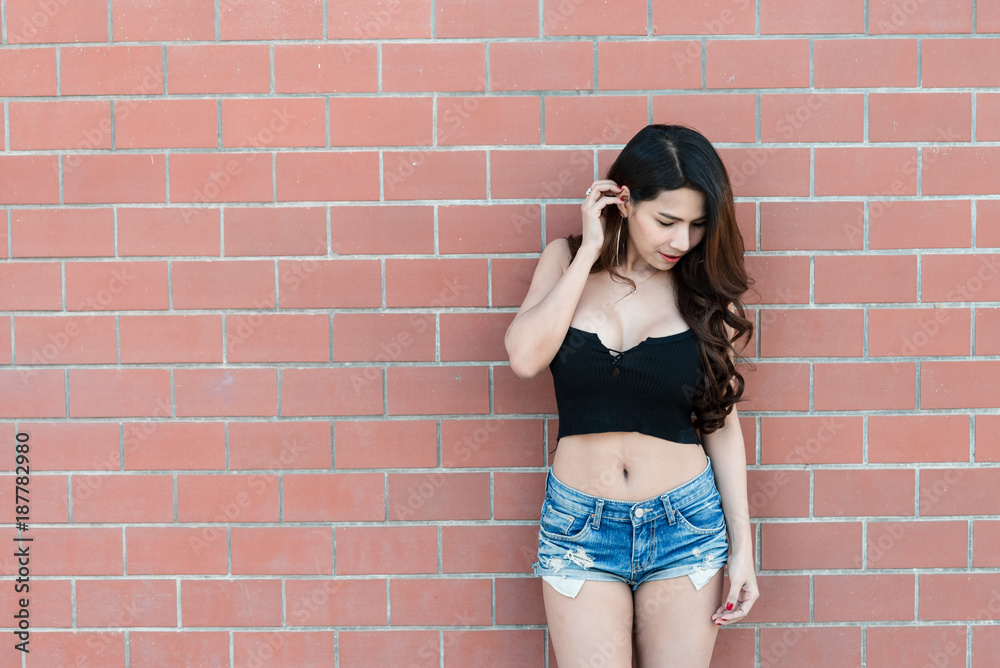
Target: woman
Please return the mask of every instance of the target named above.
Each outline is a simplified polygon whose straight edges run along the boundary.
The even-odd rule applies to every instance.
[[[747,503],[745,450],[735,405],[743,393],[743,378],[734,367],[735,343],[753,331],[740,299],[748,286],[728,175],[714,147],[698,132],[681,126],[650,125],[630,140],[608,171],[607,179],[593,182],[582,205],[583,234],[550,243],[541,255],[528,292],[504,339],[513,372],[525,379],[551,367],[560,417],[558,447],[547,476],[535,573],[543,577],[543,596],[551,639],[560,666],[632,666],[633,648],[640,667],[709,666],[718,626],[742,620],[758,597]],[[730,586],[722,603],[723,565],[728,562]]]

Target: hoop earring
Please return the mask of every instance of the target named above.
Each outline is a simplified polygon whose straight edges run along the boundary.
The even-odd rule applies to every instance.
[[[627,221],[627,217],[623,217],[616,236],[616,245],[615,262],[615,266],[617,266],[621,263],[619,261],[619,257],[620,241],[621,231]]]

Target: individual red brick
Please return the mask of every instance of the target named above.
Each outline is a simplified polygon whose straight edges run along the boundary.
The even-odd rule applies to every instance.
[[[0,54],[0,95],[7,97],[24,96],[51,96],[57,94],[56,49],[52,47],[36,48],[4,49]]]
[[[491,262],[491,279],[490,283],[491,297],[491,302],[494,307],[505,306],[520,306],[528,290],[537,261],[535,258],[494,258]]]
[[[382,45],[382,88],[385,92],[446,91],[485,91],[485,48],[483,43],[446,43],[398,44],[387,43]]]
[[[168,89],[170,94],[208,94],[212,95],[242,93],[270,93],[270,48],[267,44],[255,45],[233,44],[211,45],[187,45],[167,46],[167,67],[169,74]]]
[[[275,92],[279,94],[294,93],[313,93],[376,92],[378,88],[377,44],[274,44],[274,66]],[[331,32],[338,29],[331,25]],[[386,126],[385,131],[393,129]]]
[[[1000,574],[992,573],[929,573],[920,576],[919,606],[921,620],[995,620],[996,609],[1000,603]]]
[[[967,309],[934,309],[870,309],[869,314],[869,355],[876,356],[969,355],[970,313]]]
[[[995,301],[1000,298],[1000,282],[994,281],[1000,269],[1000,255],[992,254],[927,254],[922,260],[921,295],[923,300],[933,302],[956,301]]]
[[[968,523],[964,521],[924,521],[868,522],[867,567],[876,569],[893,568],[964,568],[967,564]]]
[[[281,308],[349,308],[380,307],[382,303],[381,267],[379,260],[311,260],[301,261],[283,260],[278,262],[278,274],[279,304]]]
[[[391,624],[395,626],[405,625],[486,626],[491,625],[492,585],[489,579],[456,579],[452,578],[422,579],[396,579],[390,581]]]
[[[7,42],[11,44],[66,42],[108,42],[108,26],[107,5],[98,0],[87,0],[80,2],[41,3],[30,0],[11,0],[6,7]]]
[[[393,420],[389,421],[336,421],[334,425],[335,457],[337,469],[368,468],[381,468],[437,467],[437,428],[434,420]]]
[[[91,485],[85,477],[75,476],[72,481],[73,493],[73,522],[115,522],[124,523],[147,522],[173,522],[173,483],[170,475],[107,475],[101,477],[99,485]],[[122,503],[122,499],[127,499],[128,503]]]
[[[829,356],[859,357],[863,354],[864,322],[864,311],[860,309],[783,309],[777,310],[763,309],[761,313],[761,322],[759,336],[761,343],[761,357],[778,357],[801,356],[806,357]]]
[[[969,33],[973,32],[972,17],[973,0],[932,0],[905,6],[894,3],[889,0],[876,0],[869,5],[869,30],[871,34],[955,33]]]
[[[283,479],[283,520],[290,522],[306,521],[313,522],[368,521],[385,521],[385,478],[383,473],[341,473],[337,474],[284,474]],[[390,476],[390,495],[392,485]]]
[[[809,42],[805,40],[709,40],[706,48],[708,88],[746,88],[805,87],[809,85]]]
[[[408,415],[485,413],[489,411],[488,373],[485,367],[449,367],[405,367],[388,369],[388,412],[394,415]]]
[[[437,4],[435,14],[435,37],[440,38],[455,38],[538,37],[538,4],[532,0],[516,0],[500,6],[478,0],[454,0]]]
[[[725,627],[717,637],[713,653],[713,661],[712,666],[752,666],[755,660],[756,646],[754,628],[739,628]]]
[[[509,313],[491,313],[487,314],[441,314],[441,361],[507,361],[507,354],[502,344],[505,332],[512,318]]]
[[[277,475],[200,474],[182,474],[177,476],[177,522],[209,522],[220,523],[279,522],[279,481]],[[210,544],[216,540],[225,541],[225,527],[212,527],[219,530],[222,534],[202,533],[202,538]],[[192,544],[192,549],[207,550],[209,545]]]
[[[19,204],[60,204],[59,185],[59,164],[56,156],[34,155],[2,155],[0,159],[0,205]]]
[[[66,203],[143,202],[165,202],[166,191],[165,162],[163,155],[115,154],[111,155],[73,155],[65,157],[63,166],[64,198]]]
[[[440,635],[437,630],[391,631],[349,631],[345,630],[338,633],[338,644],[340,663],[344,666],[391,665],[402,657],[411,664],[413,668],[437,668],[440,664]]]
[[[870,416],[869,421],[869,462],[929,462],[968,461],[970,455],[968,439],[964,434],[968,434],[969,417],[960,415],[920,415],[916,416]]]
[[[723,149],[719,152],[726,166],[736,197],[765,196],[805,196],[809,194],[810,168],[809,148],[780,148],[768,147],[747,149],[737,148]]]
[[[957,194],[989,194],[996,191],[999,182],[993,170],[1000,169],[1000,149],[993,147],[978,147],[966,146],[959,147],[928,148],[923,153],[923,194],[928,195]]]
[[[433,99],[429,97],[345,97],[330,99],[330,144],[336,146],[418,145],[430,144],[433,136]],[[538,142],[536,137],[530,142]]]
[[[908,148],[864,147],[860,148],[816,148],[815,167],[815,186],[817,195],[916,195],[917,158],[915,150]]]
[[[220,5],[219,16],[221,36],[222,40],[269,40],[292,39],[323,39],[323,3],[319,0],[294,1],[290,0],[243,0],[238,3],[228,3]]]
[[[702,86],[701,44],[695,41],[677,41],[644,40],[640,41],[598,41],[598,73],[599,89],[606,90],[683,89],[696,89]],[[671,63],[673,67],[666,67],[664,63]]]
[[[972,100],[970,94],[942,93],[921,93],[919,97],[912,93],[872,93],[869,102],[869,137],[871,141],[886,142],[917,141],[969,141],[971,137]]]
[[[131,631],[129,635],[129,665],[133,668],[152,668],[159,665],[180,665],[196,656],[205,663],[222,665],[228,663],[230,654],[229,633],[224,631],[211,632],[171,631],[167,632],[149,631]]]
[[[543,0],[542,8],[543,16],[543,36],[564,35],[568,36],[589,35],[645,35],[647,31],[647,5],[640,0],[625,0],[612,6],[597,0],[573,0],[571,4],[557,2],[559,0]]]
[[[975,415],[975,461],[1000,461],[1000,416],[988,415]]]
[[[539,98],[523,96],[505,96],[501,97],[461,97],[437,98],[437,137],[438,145],[526,144],[530,145],[539,143],[541,115]]]
[[[976,137],[977,141],[995,141],[1000,140],[1000,94],[992,93],[976,93],[976,114],[977,120]]]
[[[94,665],[110,668],[126,668],[124,633],[106,630],[96,632],[79,631],[69,632],[55,632],[37,631],[30,648],[32,663],[48,666],[66,666],[83,659]]]
[[[496,624],[545,624],[545,618],[540,582],[538,578],[522,578],[507,577],[495,579],[495,600]]]
[[[641,96],[592,96],[584,98],[558,96],[546,98],[544,118],[546,133],[546,144],[624,144],[632,136],[646,125],[647,113],[647,99]]]
[[[753,291],[758,295],[748,294],[749,303],[784,304],[809,303],[809,258],[805,256],[751,256],[746,258],[747,271],[754,279]],[[753,298],[759,296],[759,302]]]
[[[862,457],[863,427],[860,416],[827,416],[823,417],[763,417],[761,422],[762,464],[812,464],[835,463],[861,463]]]
[[[653,96],[653,119],[655,123],[680,124],[694,127],[713,142],[754,142],[756,137],[756,99],[755,95],[739,94],[678,94],[680,95]]]
[[[212,532],[219,533],[218,529],[203,527],[149,527],[127,526],[125,532],[127,558],[126,570],[129,575],[225,575],[228,571],[227,543],[224,532],[214,540],[208,540]]]
[[[185,627],[237,627],[282,626],[281,580],[227,579],[223,580],[182,580],[180,589],[181,603],[181,615]]]
[[[891,248],[967,248],[971,246],[971,206],[968,200],[936,200],[904,201],[872,202],[869,226],[870,247],[874,249]],[[941,220],[948,220],[949,233],[945,235],[940,234]]]
[[[203,261],[175,262],[172,267],[173,307],[181,309],[226,308],[273,308],[275,304],[273,263],[269,261],[233,260],[224,262],[207,262]]]
[[[321,580],[299,579],[286,580],[286,616],[288,623],[297,626],[322,626],[387,625],[387,584],[385,579],[333,579],[325,578]]]
[[[546,474],[541,472],[531,473],[496,472],[494,476],[494,518],[501,519],[537,520],[544,499],[545,479]]]
[[[170,148],[215,148],[218,144],[217,102],[210,99],[186,100],[169,99],[165,100],[138,100],[114,101],[116,148],[123,149]]]
[[[913,503],[914,493],[914,474],[912,470],[902,469],[878,470],[816,470],[814,480],[814,512],[816,516],[911,515],[914,511]]]
[[[438,551],[437,528],[433,526],[380,526],[360,527],[339,527],[335,529],[336,571],[338,575],[373,574],[395,574],[438,573]]]
[[[1000,552],[997,548],[1000,543],[1000,522],[993,520],[974,520],[973,525],[973,547],[974,551],[972,565],[976,567],[986,567],[993,568],[1000,564]],[[960,524],[963,530],[963,539],[966,526],[964,521],[955,523]],[[966,567],[964,558],[960,567]]]
[[[921,515],[986,515],[997,514],[1000,501],[993,492],[1000,481],[1000,469],[992,468],[969,469],[965,468],[947,468],[945,469],[922,469],[920,476],[920,503]]]
[[[69,522],[69,507],[67,490],[68,480],[66,475],[31,475],[27,487],[31,526],[32,528],[41,524],[63,524]],[[16,512],[16,506],[24,502],[24,492],[18,490],[15,475],[5,475],[0,478],[0,494],[5,506],[0,513],[3,522],[9,525],[14,525],[16,516],[23,513]],[[22,494],[22,500],[17,500],[18,493]],[[24,473],[23,467],[18,473]],[[30,473],[30,458],[28,469]],[[24,489],[24,485],[19,486]]]
[[[546,649],[543,630],[483,630],[481,631],[443,631],[444,665],[449,668],[473,664],[478,658],[491,665],[540,665],[544,660]]]
[[[809,410],[810,369],[808,364],[772,363],[757,363],[754,371],[748,373],[746,369],[741,370],[747,384],[744,394],[745,403],[739,409],[747,411],[772,410]]]
[[[478,199],[486,196],[486,156],[484,151],[430,151],[422,150],[405,153],[385,152],[383,159],[384,168],[385,196],[387,200],[422,199]]]
[[[7,310],[60,310],[62,306],[61,285],[62,281],[59,263],[41,262],[0,262],[0,284],[6,287],[0,295],[0,308]]]
[[[179,422],[172,421],[159,423],[123,423],[125,438],[125,470],[181,470],[214,469],[222,470],[226,468],[226,450],[225,427],[222,422]]]
[[[334,207],[330,209],[332,246],[334,253],[343,254],[375,254],[380,255],[401,253],[406,254],[423,253],[430,254],[434,252],[434,209],[428,206],[361,206],[353,205]]]
[[[537,527],[530,525],[484,526],[467,526],[447,525],[442,528],[442,555],[443,573],[471,572],[510,573],[521,573],[530,572],[532,562],[536,560],[538,541]]]
[[[60,91],[62,95],[133,95],[138,94],[151,95],[163,93],[163,76],[161,47],[152,45],[138,46],[66,47],[61,50],[60,61],[61,72]]]
[[[94,316],[86,317],[60,316],[56,317],[17,317],[14,322],[15,358],[18,364],[113,364],[117,362],[115,320],[113,316]]]
[[[11,212],[11,244],[14,257],[90,257],[114,255],[114,218],[112,209],[17,209]]]
[[[270,631],[266,632],[233,633],[234,656],[237,657],[234,665],[238,668],[254,668],[266,656],[268,663],[278,666],[296,666],[319,665],[330,660],[335,654],[335,636],[328,631],[305,632],[301,631],[287,632]]]
[[[861,621],[906,620],[913,619],[915,582],[913,574],[871,574],[867,575],[820,575],[815,577],[815,595],[816,621]]]
[[[331,465],[331,428],[328,421],[283,421],[273,422],[231,422],[228,427],[229,465],[230,470],[247,469],[328,469]]]
[[[172,627],[177,625],[176,583],[166,580],[98,580],[82,579],[77,581],[75,597],[77,610],[76,619],[78,627]]]
[[[354,367],[350,368],[321,368],[287,369],[282,370],[281,416],[354,415],[381,415],[384,410],[382,395],[381,370],[376,367]]]
[[[843,39],[817,40],[814,46],[814,85],[818,88],[895,87],[918,86],[918,44],[916,39],[877,39],[868,37],[863,39]],[[870,67],[875,62],[879,63],[879,67]]]
[[[330,5],[328,17],[329,39],[362,39],[431,38],[432,4],[430,0],[417,0],[405,3],[396,3],[389,0],[362,0],[348,5]]]
[[[860,522],[799,522],[795,523],[763,523],[761,538],[762,568],[768,570],[842,568],[860,568],[862,551],[862,527]]]
[[[430,306],[434,307],[469,306],[487,306],[486,263],[480,259],[428,259],[396,260],[390,259],[385,261],[386,298],[388,306]]]
[[[872,626],[867,629],[867,665],[874,667],[886,667],[896,665],[921,665],[930,661],[944,665],[959,665],[966,661],[966,628],[957,626],[889,627],[878,627]]]
[[[818,92],[809,94],[771,94],[761,96],[761,128],[763,142],[819,142],[840,141],[861,142],[864,135],[864,97],[860,95],[827,94]]]
[[[730,0],[708,0],[692,3],[681,0],[652,0],[652,34],[657,35],[754,34],[756,25],[756,6],[749,3],[735,3]]]
[[[767,202],[760,203],[761,250],[811,250],[862,249],[864,242],[864,205],[860,202],[829,201],[819,202]]]
[[[200,315],[124,315],[119,317],[121,356],[122,363],[221,363],[223,359],[222,318],[216,314]]]
[[[271,155],[259,153],[220,153],[206,154],[184,153],[171,156],[170,175],[170,196],[172,202],[189,202],[202,204],[221,202],[254,202],[272,201],[273,196]]]
[[[326,210],[321,207],[297,207],[263,208],[238,207],[225,209],[225,248],[227,256],[310,255],[324,255],[326,251]]]
[[[333,361],[435,361],[435,336],[434,317],[430,314],[346,313],[339,313],[333,319]]]
[[[495,198],[535,198],[568,197],[584,193],[593,181],[594,159],[589,151],[546,150],[501,150],[491,151],[490,158],[491,195]],[[509,210],[516,231],[522,233],[540,228],[540,205],[519,205]],[[480,206],[475,209],[456,207],[454,211],[467,211],[484,209]],[[441,209],[441,213],[454,210],[450,207]]]
[[[309,152],[305,153],[279,152],[276,159],[277,179],[276,189],[278,201],[346,201],[379,200],[379,166],[377,152]]]
[[[833,668],[861,663],[862,629],[857,626],[838,626],[834,627],[797,627],[790,629],[772,628],[762,629],[760,643],[761,664],[774,668],[789,668],[808,665],[817,668]]]
[[[329,362],[330,328],[327,314],[240,314],[226,316],[227,346],[227,361],[235,363],[251,362]]]
[[[491,493],[490,479],[488,473],[389,473],[388,478],[389,521],[434,520],[459,520],[490,519]]]
[[[975,313],[976,322],[975,335],[975,353],[979,355],[991,355],[1000,354],[1000,315],[1000,310],[993,308],[976,308]],[[967,322],[968,311],[963,310],[959,311]]]
[[[275,416],[277,408],[277,380],[275,370],[262,368],[206,368],[202,369],[177,369],[174,373],[176,412],[177,417],[200,416]]]
[[[236,575],[289,575],[332,574],[333,553],[332,530],[328,527],[233,527],[230,532],[232,572]]]
[[[525,205],[495,205],[488,206],[444,206],[439,209],[438,225],[439,253],[492,253],[515,252],[539,252],[541,247],[540,221],[523,217]]]
[[[856,255],[852,256],[816,256],[815,261],[815,303],[887,302],[916,302],[916,257],[912,255]]]
[[[39,545],[42,541],[52,549],[32,552],[30,565],[31,575],[71,575],[75,577],[98,575],[121,575],[123,571],[122,551],[122,532],[120,527],[54,528],[34,527],[30,529],[32,536]]]
[[[494,366],[494,411],[499,414],[540,413],[557,413],[551,374],[542,372],[528,382],[520,378],[511,371],[509,366]]]
[[[111,149],[111,108],[107,101],[50,101],[46,102],[10,102],[9,115],[11,150],[81,149]]]
[[[804,517],[809,515],[809,477],[805,471],[758,471],[748,471],[748,490],[749,512],[751,517]]]
[[[121,466],[119,454],[119,428],[116,422],[55,422],[49,423],[39,422],[31,424],[30,431],[31,437],[51,444],[51,447],[33,451],[31,458],[32,468],[36,470],[84,471],[119,470]]]
[[[1000,57],[1000,39],[926,39],[922,45],[922,86],[930,88],[937,87],[990,87],[1000,85],[1000,76],[993,65]]]
[[[496,91],[519,90],[590,90],[593,86],[593,45],[585,41],[551,42],[538,41],[526,42],[504,42],[490,43],[490,89]],[[550,63],[547,67],[541,68],[536,65],[541,62]]]
[[[165,262],[74,262],[66,264],[66,302],[69,310],[104,310],[163,309],[168,308],[167,282],[166,278],[167,268]]]
[[[157,207],[153,208],[117,208],[118,254],[122,256],[201,255],[218,256],[220,252],[220,234],[219,213],[218,209],[196,208],[172,208]]]
[[[28,621],[36,627],[69,628],[73,627],[73,605],[71,588],[72,584],[70,580],[35,580],[28,583],[28,590],[15,593],[22,594],[30,594],[28,608],[30,617]],[[19,604],[21,596],[12,595],[3,598],[1,614],[12,620],[20,608]],[[17,668],[17,662],[0,664]],[[12,584],[12,590],[20,585],[25,583]],[[33,651],[39,651],[32,647]]]
[[[69,403],[71,417],[116,417],[120,416],[141,417],[163,414],[163,406],[170,406],[170,372],[166,369],[142,369],[117,368],[113,369],[69,369],[70,396]]]
[[[224,99],[221,106],[223,147],[314,147],[326,145],[326,102],[320,98],[255,98],[251,99]]]
[[[915,409],[915,366],[912,362],[888,364],[878,363],[845,362],[841,363],[816,363],[814,370],[814,400],[815,410]]]
[[[115,42],[140,41],[177,41],[184,40],[215,41],[215,16],[214,7],[198,0],[119,0],[113,7],[113,38]]]
[[[760,30],[762,34],[858,33],[864,33],[866,29],[865,23],[866,3],[862,0],[852,0],[848,3],[829,0],[811,3],[796,3],[785,0],[760,0]]]

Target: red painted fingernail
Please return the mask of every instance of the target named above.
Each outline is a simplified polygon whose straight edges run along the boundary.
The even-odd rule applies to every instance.
[[[721,622],[717,621],[716,624],[721,626]]]
[[[731,611],[733,608],[734,607],[732,603],[728,603],[727,606],[727,610]]]

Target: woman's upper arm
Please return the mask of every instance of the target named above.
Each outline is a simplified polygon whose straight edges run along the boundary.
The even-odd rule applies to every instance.
[[[571,262],[571,255],[568,243],[565,238],[559,238],[547,245],[540,256],[533,275],[529,289],[518,311],[519,315],[532,308],[544,299],[557,283]]]

